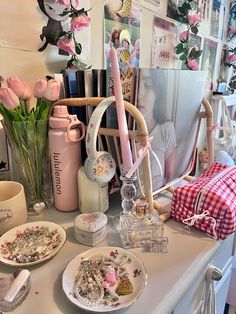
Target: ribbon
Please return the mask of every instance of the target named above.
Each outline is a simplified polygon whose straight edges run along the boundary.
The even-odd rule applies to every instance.
[[[216,225],[216,221],[213,217],[209,216],[209,211],[207,210],[206,209],[203,213],[199,214],[195,214],[192,216],[188,218],[185,218],[182,222],[188,226],[192,226],[200,219],[206,218],[212,220],[213,224],[213,238],[217,240],[216,229],[215,231]]]
[[[213,124],[211,127],[207,127],[208,130],[215,131],[218,129],[219,130],[224,130],[225,131],[231,129],[228,127],[224,127],[217,124]]]
[[[130,178],[133,174],[138,168],[143,159],[147,154],[149,150],[151,151],[157,162],[160,169],[161,174],[163,177],[163,173],[161,165],[159,159],[152,149],[151,148],[151,142],[153,138],[154,137],[149,137],[151,138],[148,138],[146,145],[141,147],[138,152],[137,157],[133,165],[127,173],[126,176],[128,178]]]

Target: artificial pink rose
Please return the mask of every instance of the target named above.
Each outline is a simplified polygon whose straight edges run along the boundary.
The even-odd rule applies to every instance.
[[[79,6],[79,0],[72,0],[72,5],[75,9],[76,8]]]
[[[236,28],[230,28],[228,31],[229,34],[236,34]]]
[[[188,40],[189,36],[189,31],[184,31],[180,33],[179,38],[181,42],[186,42]]]
[[[236,62],[236,54],[231,54],[233,55],[229,55],[226,60],[227,63],[232,63]]]
[[[28,100],[32,97],[32,92],[28,83],[24,82],[22,82],[19,78],[15,76],[12,76],[8,78],[7,77],[6,82],[8,87],[12,89],[17,96],[21,99]]]
[[[197,26],[200,22],[200,17],[197,15],[189,15],[188,18],[189,24],[192,26]]]
[[[57,46],[58,48],[63,50],[67,52],[72,55],[76,54],[75,49],[75,45],[74,41],[72,37],[70,38],[69,38],[66,36],[65,36],[61,38],[57,41]]]
[[[9,109],[13,109],[17,108],[20,104],[19,98],[17,96],[13,91],[13,90],[7,87],[4,87],[0,88],[0,101],[3,105],[5,108]]]
[[[82,14],[78,16],[74,16],[71,20],[71,30],[72,32],[79,31],[89,26],[90,22],[90,16],[89,18],[86,14]]]
[[[44,98],[51,101],[55,101],[59,98],[60,90],[60,82],[58,80],[52,79],[47,82],[47,86],[45,91]]]
[[[197,62],[195,61],[197,60],[192,59],[188,59],[187,62],[188,69],[189,68],[193,70],[198,70],[199,68],[199,66]]]
[[[70,8],[71,5],[70,0],[56,0],[56,1],[58,4],[66,6],[68,8]]]
[[[44,79],[40,79],[35,82],[33,90],[33,94],[35,98],[44,98],[45,93],[47,86],[47,81]]]

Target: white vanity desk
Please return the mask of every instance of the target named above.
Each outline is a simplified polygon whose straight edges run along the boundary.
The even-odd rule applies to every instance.
[[[209,263],[212,263],[221,269],[224,274],[223,279],[217,283],[216,287],[217,299],[219,294],[223,294],[218,301],[223,300],[223,305],[217,305],[218,308],[223,306],[226,298],[229,281],[232,250],[233,246],[233,236],[229,237],[226,241],[217,242],[209,238],[203,233],[196,230],[187,231],[183,224],[171,220],[165,223],[165,235],[169,238],[168,253],[150,253],[142,248],[130,250],[135,254],[144,262],[147,271],[148,277],[147,285],[143,293],[136,303],[127,309],[115,313],[140,314],[146,313],[151,314],[168,314],[172,312],[175,314],[186,313],[190,314],[194,313],[198,306],[204,283],[204,277]],[[76,255],[90,248],[84,245],[79,244],[74,238],[73,233],[73,221],[78,212],[67,213],[63,213],[53,209],[47,209],[40,216],[30,217],[29,221],[42,220],[46,220],[55,222],[59,224],[66,230],[67,238],[66,242],[59,252],[51,259],[46,262],[28,268],[31,272],[31,279],[32,283],[30,293],[22,304],[12,313],[23,314],[68,314],[87,313],[70,303],[63,291],[61,283],[62,278],[62,274],[68,262]],[[119,236],[110,231],[106,240],[99,244],[99,246],[107,245],[116,246],[121,246]],[[1,264],[0,271],[1,276],[12,273],[14,268]],[[109,214],[114,213],[109,209]],[[221,310],[216,313],[222,314]]]

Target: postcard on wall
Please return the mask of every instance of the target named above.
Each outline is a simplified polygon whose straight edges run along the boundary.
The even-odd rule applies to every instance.
[[[57,43],[60,35],[66,32],[68,35],[71,31],[71,15],[66,2],[68,2],[70,6],[72,5],[74,9],[79,10],[85,10],[89,17],[91,6],[91,0],[86,0],[76,1],[74,0],[68,1],[37,0],[39,9],[41,10],[41,18],[44,18],[44,23],[42,27],[38,29],[38,37],[41,42],[38,51],[42,52],[51,46],[57,47]],[[80,44],[82,48],[79,58],[86,61],[90,56],[90,33],[91,29],[89,24],[87,27],[82,27],[79,31],[75,31],[73,34],[74,39]],[[70,54],[62,49],[57,49],[56,51],[58,55],[66,56],[66,57]]]
[[[66,15],[61,15],[66,6],[56,1],[47,0],[27,1],[27,6],[25,0],[14,0],[12,1],[1,1],[1,12],[5,12],[5,14],[1,14],[0,25],[0,46],[10,48],[34,52],[43,51],[51,45],[55,47],[56,45],[55,34],[64,30],[68,30],[70,26],[70,18]],[[82,44],[83,50],[82,54],[89,55],[90,38],[89,33],[91,28],[87,28],[79,31],[79,42]],[[90,0],[81,0],[79,3],[79,8],[83,7],[88,11],[91,7]]]
[[[227,65],[226,67],[226,61],[229,54],[229,49],[227,45],[223,45],[221,52],[220,61],[220,62],[219,79],[223,82],[227,82],[228,75],[229,69]]]
[[[225,19],[226,9],[225,0],[213,0],[212,7],[211,15],[210,28],[210,35],[215,37],[221,40],[223,35],[224,23]]]
[[[152,11],[160,16],[166,16],[167,10],[167,0],[136,0],[137,4]]]
[[[198,0],[198,8],[200,9],[198,9],[200,16],[201,20],[201,23],[207,23],[209,22],[210,6],[210,0]]]
[[[236,29],[236,0],[230,0],[229,15],[228,22],[227,39],[228,41],[232,40],[233,37],[235,37]]]
[[[205,37],[204,42],[202,57],[202,63],[201,68],[203,71],[207,71],[207,76],[206,89],[208,90],[212,90],[213,81],[214,75],[215,64],[216,60],[217,48],[217,42],[207,38],[206,39]]]
[[[168,17],[180,22],[180,12],[178,8],[180,5],[181,7],[184,2],[184,0],[168,0],[167,9],[167,15]]]
[[[158,68],[175,68],[176,55],[175,52],[177,33],[177,28],[175,23],[169,21],[161,18],[157,16],[154,16],[153,23],[152,51],[151,60],[151,67]]]
[[[156,69],[150,68],[149,69],[141,68],[139,72],[137,106],[145,118],[149,134],[152,138],[151,145],[154,154],[150,153],[150,158],[152,178],[153,190],[155,194],[166,184],[190,171],[190,167],[195,150],[195,144],[198,127],[199,118],[198,113],[200,108],[205,86],[206,72],[200,71]]]
[[[193,11],[194,11],[200,16],[201,20],[201,25],[208,24],[209,20],[210,8],[210,0],[196,0],[191,3]],[[168,0],[167,11],[167,15],[168,17],[180,22],[181,20],[181,13],[179,9],[179,7],[180,7],[184,4],[185,0]]]
[[[108,68],[111,66],[109,57],[109,53],[111,44],[113,45],[117,52],[120,67],[139,67],[140,53],[140,9],[136,6],[132,5],[132,7],[129,16],[121,17],[117,14],[117,8],[115,3],[111,1],[106,0],[104,8],[104,52],[105,54],[104,59],[105,67]]]

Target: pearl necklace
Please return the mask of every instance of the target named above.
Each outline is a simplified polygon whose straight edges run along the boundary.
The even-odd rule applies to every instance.
[[[80,264],[78,272],[76,276],[72,292],[75,297],[87,306],[92,307],[117,302],[119,298],[113,287],[116,283],[107,281],[113,279],[107,279],[109,274],[117,282],[123,278],[128,278],[128,274],[126,270],[123,266],[128,260],[126,254],[125,254],[115,260],[109,256],[95,255],[87,259],[83,259]]]

